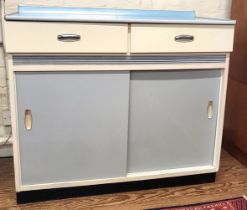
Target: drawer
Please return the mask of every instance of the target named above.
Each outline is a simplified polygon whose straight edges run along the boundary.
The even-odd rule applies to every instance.
[[[192,52],[228,52],[232,51],[233,47],[234,30],[234,26],[226,25],[166,25],[160,24],[154,25],[148,24],[131,24],[131,53],[159,53]]]
[[[128,28],[127,24],[105,24],[83,23],[60,23],[38,22],[20,22],[10,21],[5,23],[6,41],[6,51],[9,53],[127,53],[127,40]]]

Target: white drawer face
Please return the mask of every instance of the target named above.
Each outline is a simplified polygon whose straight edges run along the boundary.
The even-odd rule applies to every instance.
[[[154,25],[146,24],[132,24],[131,29],[131,53],[164,53],[187,52],[228,52],[232,51],[233,47],[234,30],[234,26],[228,26],[224,25],[220,26],[204,25],[174,25],[152,24]]]
[[[41,23],[33,22],[6,22],[5,28],[6,30],[6,51],[9,53],[127,53],[127,39],[128,29],[127,24],[100,24],[78,23],[59,23],[39,22]]]

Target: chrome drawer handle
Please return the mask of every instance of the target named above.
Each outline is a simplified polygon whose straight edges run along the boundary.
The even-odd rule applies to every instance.
[[[62,34],[57,36],[58,41],[69,42],[73,42],[80,41],[81,37],[80,35],[76,34]]]
[[[190,35],[179,35],[175,37],[175,41],[178,42],[187,43],[185,42],[190,42],[194,41],[194,36]]]

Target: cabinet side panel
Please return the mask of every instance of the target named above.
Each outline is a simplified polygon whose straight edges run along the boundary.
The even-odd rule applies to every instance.
[[[213,163],[218,104],[220,79],[220,70],[195,70],[197,71],[135,72],[131,74],[130,97],[129,143],[128,172],[134,173],[139,172],[160,170],[212,165]],[[208,119],[208,107],[212,102],[213,108],[212,119]]]
[[[23,185],[85,180],[126,176],[128,113],[129,87],[129,72],[120,72],[116,73],[112,72],[89,72],[62,72],[30,73],[16,72],[18,115],[20,143],[21,175]],[[32,116],[32,130],[26,130],[24,123],[24,114],[26,109],[31,110]]]

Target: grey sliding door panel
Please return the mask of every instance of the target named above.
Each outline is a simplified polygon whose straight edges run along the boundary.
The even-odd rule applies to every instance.
[[[128,158],[128,172],[139,172],[180,168],[197,166],[212,165],[213,163],[215,137],[217,118],[218,102],[221,70],[194,70],[192,71],[173,71],[151,72],[135,72],[131,73],[130,91],[130,108]],[[212,119],[208,119],[208,103],[213,100],[213,115]]]
[[[126,176],[128,119],[129,97],[129,72],[125,72],[36,72],[28,73],[21,72],[16,73],[18,117],[20,146],[21,176],[23,185],[82,180]],[[27,108],[32,115],[32,126],[31,130],[27,130],[24,123],[24,115]]]

